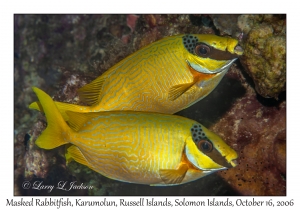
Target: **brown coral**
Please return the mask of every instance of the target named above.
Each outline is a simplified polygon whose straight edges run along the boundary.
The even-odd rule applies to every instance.
[[[234,73],[239,74],[246,89],[246,94],[234,102],[232,106],[224,116],[214,125],[211,128],[225,139],[239,154],[239,165],[235,168],[225,171],[219,173],[233,188],[243,195],[286,195],[286,182],[285,182],[286,168],[286,102],[281,100],[274,106],[265,106],[259,102],[252,88],[245,83],[245,79],[239,71]],[[231,76],[234,72],[230,72]]]

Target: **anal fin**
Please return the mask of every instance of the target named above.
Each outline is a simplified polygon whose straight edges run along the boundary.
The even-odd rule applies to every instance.
[[[67,152],[65,155],[67,165],[68,164],[73,160],[90,168],[93,169],[93,165],[92,167],[90,164],[84,156],[78,147],[74,145],[70,145],[72,146],[68,147]]]
[[[181,164],[178,169],[160,169],[159,172],[161,178],[164,182],[166,184],[180,184],[185,176],[186,172],[188,171],[188,167],[187,164]]]

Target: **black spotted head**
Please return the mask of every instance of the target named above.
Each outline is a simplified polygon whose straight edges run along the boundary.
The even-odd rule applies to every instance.
[[[190,129],[191,137],[186,143],[186,155],[190,162],[196,167],[200,169],[209,171],[213,170],[217,170],[234,167],[236,164],[237,153],[224,142],[219,136],[214,133],[210,131],[202,125],[196,122]]]
[[[201,35],[199,34],[188,34],[182,36],[182,40],[183,46],[187,53],[185,55],[187,64],[197,71],[203,73],[209,74],[213,74],[224,71],[228,70],[231,65],[243,52],[242,48],[238,44],[238,40],[232,38],[226,37],[220,37],[215,35],[205,34]]]
[[[201,141],[200,140],[204,139],[208,139],[207,138],[205,134],[202,129],[201,125],[199,124],[194,124],[192,128],[191,127],[191,131],[192,137],[195,143],[197,144]]]
[[[194,51],[197,43],[199,43],[199,41],[197,37],[193,35],[189,34],[184,36],[183,37],[183,42],[184,46],[190,53],[194,54]]]

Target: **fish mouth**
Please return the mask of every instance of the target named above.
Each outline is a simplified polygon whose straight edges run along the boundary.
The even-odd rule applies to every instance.
[[[237,166],[238,164],[237,159],[235,159],[231,160],[229,163],[228,161],[226,165],[223,165],[225,168],[226,169],[232,168]]]
[[[229,70],[230,66],[239,58],[233,58],[233,59],[229,61],[223,66],[219,69],[215,71],[211,71],[205,68],[199,66],[195,64],[191,63],[187,60],[186,61],[188,65],[196,71],[204,74],[216,74],[221,72],[225,72]]]
[[[242,55],[244,51],[242,47],[239,45],[237,45],[234,49],[235,53],[239,55]]]
[[[235,159],[230,162],[230,164],[233,166],[231,167],[236,167],[238,164],[237,159]]]
[[[221,164],[225,167],[220,170],[224,169],[227,169],[235,167],[238,165],[237,159],[235,159],[231,160],[232,161],[225,163],[227,164]]]
[[[231,160],[230,162],[227,162],[227,164],[222,164],[223,166],[222,168],[210,169],[200,169],[203,170],[204,173],[208,173],[221,170],[224,170],[235,167],[238,165],[237,159],[233,159],[235,160]]]

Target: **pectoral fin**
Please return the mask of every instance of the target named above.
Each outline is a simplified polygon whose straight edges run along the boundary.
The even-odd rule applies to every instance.
[[[159,172],[161,179],[165,182],[163,183],[170,184],[177,184],[181,183],[188,169],[188,166],[185,164],[181,164],[179,168],[174,170],[172,169],[163,169],[159,170]]]
[[[90,83],[84,86],[78,90],[78,92],[80,99],[81,100],[91,106],[97,104],[99,101],[102,89],[103,84],[105,81],[106,77],[101,76],[99,77]]]
[[[176,85],[170,88],[169,92],[168,93],[168,99],[172,101],[176,100],[179,97],[191,88],[196,82],[196,81],[195,79],[192,83],[188,83],[184,84]]]

